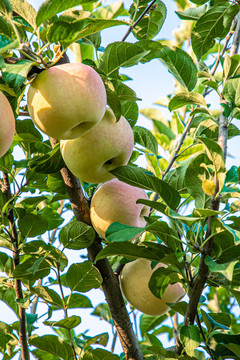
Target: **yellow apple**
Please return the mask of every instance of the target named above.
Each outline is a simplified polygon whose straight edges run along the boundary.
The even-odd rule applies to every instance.
[[[0,93],[0,157],[2,157],[9,149],[12,143],[14,135],[15,129],[15,120],[13,111],[11,106],[8,100],[5,95],[1,92]]]
[[[208,196],[212,196],[214,194],[216,185],[215,184],[211,179],[205,179],[202,183],[202,188],[205,194],[210,195]]]
[[[147,224],[143,216],[148,216],[150,211],[149,207],[145,205],[135,203],[139,199],[148,199],[146,192],[142,189],[129,185],[116,179],[114,179],[103,184],[95,193],[91,201],[90,212],[91,221],[94,228],[99,235],[104,238],[107,228],[114,222],[119,222],[123,224],[138,227],[143,227]]]
[[[122,116],[117,123],[113,112],[108,108],[99,124],[86,134],[71,140],[62,140],[60,143],[60,147],[63,158],[67,166],[72,173],[81,180],[91,183],[101,183],[114,178],[114,177],[109,171],[114,169],[119,166],[127,164],[132,152],[134,144],[134,138],[132,130],[127,120]]]
[[[106,93],[104,85],[100,77],[95,70],[88,66],[80,63],[69,63],[55,66],[41,72],[31,84],[27,96],[27,100],[28,108],[31,118],[39,129],[49,136],[58,139],[71,139],[82,135],[88,131],[98,123],[102,118],[106,109]]]
[[[185,292],[179,283],[170,284],[165,291],[161,299],[157,298],[150,290],[148,284],[152,274],[157,268],[162,267],[168,267],[164,264],[160,263],[152,269],[151,266],[151,261],[146,259],[140,258],[136,260],[126,264],[123,269],[120,275],[120,282],[123,293],[130,304],[140,311],[146,314],[151,315],[159,316],[164,314],[170,310],[170,309],[167,303],[174,303],[180,300],[185,296]]]

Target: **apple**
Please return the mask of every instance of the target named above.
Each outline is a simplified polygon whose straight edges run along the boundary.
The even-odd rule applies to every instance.
[[[4,94],[0,91],[0,144],[0,157],[2,157],[9,149],[12,143],[14,135],[15,129],[15,119],[13,111],[11,106],[8,100]]]
[[[203,180],[202,184],[202,188],[205,194],[206,194],[210,196],[212,196],[214,194],[216,186],[214,182],[210,179],[207,179]]]
[[[170,284],[165,291],[161,299],[157,298],[150,290],[148,284],[152,274],[157,268],[162,267],[167,267],[165,264],[159,263],[152,269],[151,266],[151,261],[146,259],[140,258],[138,259],[126,264],[125,265],[120,275],[120,283],[122,291],[124,295],[131,305],[140,311],[146,314],[151,315],[159,316],[164,314],[170,310],[170,309],[167,303],[174,303],[180,300],[185,296],[185,292],[179,283]]]
[[[107,109],[104,116],[98,125],[94,127],[91,131],[75,139],[69,140],[64,140],[60,142],[60,147],[63,158],[67,166],[72,173],[81,180],[90,183],[102,183],[114,178],[114,177],[109,171],[114,169],[119,166],[128,164],[134,145],[134,138],[132,129],[127,120],[123,117],[117,122],[113,112],[109,109]]]
[[[75,138],[84,134],[97,124],[102,118],[106,109],[106,91],[102,80],[95,70],[88,66],[80,63],[69,63],[51,67],[41,72],[30,85],[27,96],[28,110],[33,121],[40,130],[49,136],[58,139],[70,139]]]
[[[150,212],[150,208],[148,206],[141,204],[137,204],[136,201],[141,198],[144,199],[149,199],[145,191],[144,190],[127,184],[116,179],[114,179],[105,183],[97,189],[91,201],[90,212],[91,221],[94,228],[99,235],[104,238],[107,228],[114,222],[119,222],[123,224],[138,227],[143,227],[147,224],[143,216],[148,216]]]

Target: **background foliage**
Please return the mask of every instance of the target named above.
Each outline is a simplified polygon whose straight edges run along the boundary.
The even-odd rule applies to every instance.
[[[112,353],[104,349],[108,341],[108,332],[90,338],[86,331],[79,332],[80,315],[69,315],[69,309],[92,308],[87,292],[102,285],[107,301],[93,309],[93,314],[112,325],[115,339],[118,331],[124,351],[120,358],[185,359],[240,359],[239,290],[240,224],[238,214],[240,203],[239,190],[240,172],[237,164],[226,168],[227,141],[240,134],[238,122],[240,117],[239,86],[240,58],[237,54],[240,22],[238,1],[213,0],[175,1],[178,8],[177,14],[182,21],[173,41],[161,39],[161,30],[167,15],[167,2],[136,0],[127,10],[120,1],[103,7],[102,2],[74,0],[46,0],[37,12],[26,0],[2,0],[0,4],[0,89],[8,97],[16,117],[16,132],[11,149],[0,160],[1,181],[0,186],[0,271],[0,297],[16,314],[19,320],[13,323],[0,322],[0,351],[4,360],[15,358],[29,359],[29,353],[37,359],[115,359],[113,342]],[[72,48],[77,60],[92,66],[101,75],[107,90],[108,103],[118,119],[122,114],[128,120],[134,130],[135,148],[129,164],[112,171],[121,181],[146,189],[149,195],[147,203],[153,210],[138,244],[128,241],[140,230],[115,223],[109,227],[106,242],[101,246],[87,216],[81,215],[96,188],[93,184],[81,183],[81,188],[73,176],[70,185],[66,183],[66,170],[57,143],[40,133],[29,117],[25,100],[27,84],[43,69],[68,60],[65,51]],[[156,272],[149,283],[151,291],[157,296],[161,296],[168,283],[174,283],[179,276],[189,298],[171,306],[170,313],[156,318],[142,314],[136,327],[139,338],[137,343],[123,325],[123,334],[119,334],[118,305],[122,300],[111,291],[118,286],[113,277],[107,258],[115,271],[119,264],[139,257],[168,264],[168,270],[164,275]],[[139,109],[138,95],[128,85],[128,78],[124,73],[125,68],[150,62],[155,59],[161,61],[176,80],[174,91],[157,101],[158,108]],[[101,30],[121,25],[126,26],[126,34],[122,40],[101,47]],[[164,349],[161,342],[161,333],[168,333],[169,338],[175,338],[175,347]],[[152,122],[152,130],[136,125],[139,112]],[[202,186],[204,180],[213,180],[215,192],[210,195]],[[79,253],[79,263],[70,264],[69,250]],[[38,302],[44,303],[47,309],[46,314],[39,314],[36,306]],[[81,199],[68,217],[74,195]],[[146,170],[138,166],[138,158],[144,156],[146,160]],[[173,317],[173,327],[167,326],[164,322],[168,316]],[[39,335],[38,328],[40,321],[44,326],[46,335]],[[53,321],[55,312],[62,312],[61,320]],[[135,42],[126,41],[130,31],[135,36]],[[216,107],[211,104],[211,93],[215,93]],[[172,114],[168,118],[162,108],[168,108]],[[15,157],[17,148],[22,153],[21,159]],[[130,324],[125,312],[122,321]],[[85,259],[87,247],[89,260]],[[50,328],[55,332],[49,336]]]

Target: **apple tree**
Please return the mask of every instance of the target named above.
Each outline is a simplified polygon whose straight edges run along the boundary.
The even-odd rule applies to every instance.
[[[240,326],[239,322],[240,282],[240,223],[238,215],[240,208],[240,169],[237,164],[228,165],[230,157],[239,156],[237,145],[233,153],[228,153],[228,143],[232,143],[240,133],[238,122],[240,118],[240,57],[237,53],[240,39],[240,4],[238,0],[175,0],[176,14],[182,23],[174,32],[175,40],[161,39],[161,30],[165,25],[169,3],[159,0],[134,0],[129,8],[120,1],[106,5],[94,0],[45,0],[37,11],[25,0],[0,0],[0,126],[0,279],[0,300],[16,314],[17,322],[5,322],[0,319],[0,351],[4,360],[17,359],[27,360],[31,358],[51,360],[90,359],[192,359],[240,359]],[[117,122],[123,116],[131,127],[134,137],[134,148],[128,163],[110,168],[108,173],[122,182],[145,191],[146,197],[138,198],[137,203],[149,209],[141,226],[115,219],[107,229],[104,236],[99,236],[92,226],[90,215],[91,200],[99,186],[76,177],[70,172],[61,155],[59,140],[45,135],[31,119],[27,103],[28,90],[39,76],[62,64],[72,63],[70,49],[75,57],[74,62],[82,63],[94,70],[104,84],[107,102]],[[152,271],[146,288],[159,301],[170,285],[181,285],[187,295],[177,303],[166,298],[167,311],[157,316],[141,313],[128,304],[119,286],[120,271],[137,259],[144,259],[150,262]],[[152,108],[143,108],[124,69],[145,64],[157,59],[170,73],[175,84],[173,91],[160,98]],[[114,336],[111,344],[106,348],[110,334],[106,332],[91,336],[77,327],[82,322],[77,310],[93,307],[87,293],[93,289],[104,292],[105,302],[92,309],[92,317],[101,318],[112,326]],[[125,35],[102,47],[102,38],[105,29],[119,26],[125,27]],[[62,89],[66,100],[60,103],[70,114],[76,103],[76,95],[70,86]],[[148,118],[152,128],[139,126],[138,117]],[[140,278],[136,278],[139,295],[146,295]],[[162,342],[163,332],[175,343],[171,347]],[[115,341],[118,336],[122,347],[121,355],[115,353]],[[105,148],[113,134],[110,130],[101,143]],[[73,152],[70,157],[75,166],[82,159]],[[87,156],[85,150],[91,153],[92,142],[84,146],[82,157]],[[13,138],[11,121],[12,111],[15,119],[15,133]],[[44,111],[43,106],[39,102],[35,106],[36,112]],[[60,87],[53,83],[51,91],[57,93]],[[80,261],[71,263],[71,254],[75,255]],[[132,197],[131,192],[125,191],[126,200]],[[52,128],[58,129],[58,115]],[[114,140],[116,145],[122,140],[120,135]],[[100,159],[101,148],[94,158]],[[87,167],[91,168],[91,161],[88,157]],[[3,133],[10,126],[12,131]]]

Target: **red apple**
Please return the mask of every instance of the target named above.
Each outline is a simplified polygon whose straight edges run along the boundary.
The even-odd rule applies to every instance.
[[[146,224],[144,217],[149,215],[150,209],[148,206],[135,202],[140,198],[148,200],[148,196],[144,190],[127,184],[116,179],[114,179],[103,184],[96,192],[93,197],[91,202],[90,213],[92,224],[98,234],[104,238],[107,228],[114,222],[119,222],[123,224],[138,227],[144,227]]]

